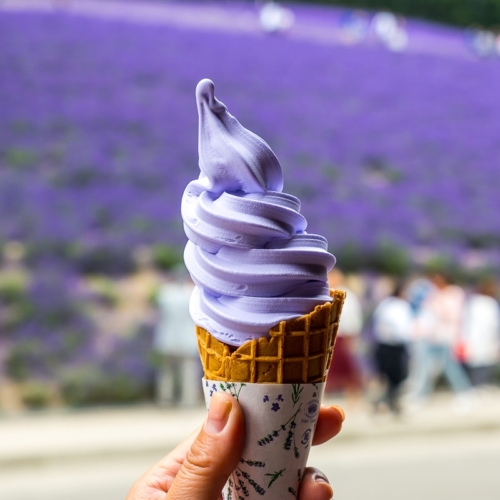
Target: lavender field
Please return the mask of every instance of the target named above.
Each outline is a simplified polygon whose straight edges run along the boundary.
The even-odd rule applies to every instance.
[[[86,274],[123,277],[134,270],[133,250],[143,246],[181,251],[185,241],[180,215],[180,198],[185,185],[197,175],[197,120],[194,91],[197,82],[206,76],[214,80],[218,95],[242,124],[264,138],[276,152],[284,169],[286,191],[299,197],[311,232],[325,234],[341,265],[357,254],[358,264],[369,263],[372,256],[401,250],[415,262],[440,254],[453,256],[469,267],[500,263],[499,173],[500,161],[500,101],[497,96],[500,67],[499,57],[480,57],[468,48],[464,31],[413,21],[407,22],[408,44],[406,50],[393,51],[369,38],[358,44],[343,44],[338,27],[343,12],[331,8],[294,6],[295,24],[288,33],[269,34],[261,31],[253,4],[169,4],[157,9],[155,5],[82,1],[54,9],[0,8],[0,246],[15,241],[23,244],[30,285],[46,278],[47,265],[57,269],[58,289],[73,305],[83,303],[72,284]],[[81,315],[70,313],[68,319],[49,324],[46,331],[64,343],[65,332],[96,331]],[[1,327],[11,338],[34,339],[35,312]]]
[[[370,250],[382,242],[392,242],[409,250],[419,247],[441,250],[486,249],[498,256],[499,232],[497,185],[500,150],[500,101],[495,98],[500,71],[500,59],[482,59],[457,52],[434,56],[429,51],[394,53],[381,46],[342,46],[286,36],[267,36],[258,31],[244,32],[118,21],[61,12],[31,13],[1,12],[0,17],[0,59],[2,79],[0,85],[0,240],[23,240],[35,254],[55,250],[71,258],[100,248],[123,259],[138,244],[166,243],[180,248],[185,242],[178,209],[183,188],[197,173],[195,85],[203,76],[212,78],[222,99],[243,124],[265,138],[279,156],[285,172],[286,190],[300,197],[312,232],[325,233],[334,252],[348,243]],[[298,30],[301,12],[309,24],[316,19],[320,29],[330,20],[333,26],[339,12],[324,8],[296,10]],[[444,47],[454,34],[442,28]],[[436,31],[438,27],[417,25],[413,30]]]

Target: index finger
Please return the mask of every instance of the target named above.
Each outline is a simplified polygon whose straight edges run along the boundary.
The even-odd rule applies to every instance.
[[[312,444],[317,445],[322,444],[335,436],[340,432],[345,416],[344,410],[337,406],[326,406],[322,405],[320,409],[318,420]]]

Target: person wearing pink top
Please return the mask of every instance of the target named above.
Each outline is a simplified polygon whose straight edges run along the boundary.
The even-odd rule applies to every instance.
[[[460,338],[463,321],[463,316],[465,301],[465,292],[459,286],[452,284],[450,279],[442,273],[435,273],[432,277],[434,288],[429,294],[423,304],[416,319],[416,334],[422,345],[422,358],[416,378],[415,396],[418,401],[423,402],[428,396],[438,375],[442,373],[461,402],[465,401],[471,389],[470,381],[465,371],[456,358],[454,352],[456,346]]]
[[[328,272],[328,281],[331,288],[346,291],[346,296],[342,311],[342,319],[339,325],[338,334],[336,341],[334,357],[329,372],[326,384],[326,392],[343,392],[351,404],[358,404],[361,400],[363,385],[363,379],[358,354],[360,337],[363,325],[363,314],[361,302],[357,295],[346,284],[346,277],[337,267]]]

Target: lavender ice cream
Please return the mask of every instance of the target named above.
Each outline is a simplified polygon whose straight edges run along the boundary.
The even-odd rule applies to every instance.
[[[205,78],[197,85],[196,94],[199,117],[199,164],[201,172],[199,178],[188,184],[182,199],[182,215],[186,234],[189,239],[184,256],[186,265],[196,285],[191,299],[190,312],[194,321],[223,343],[239,346],[249,340],[268,335],[269,329],[281,321],[301,316],[310,312],[317,306],[331,301],[326,273],[335,265],[335,257],[327,251],[327,240],[321,236],[306,233],[307,222],[300,212],[300,201],[293,196],[282,192],[283,176],[279,161],[265,141],[242,126],[227,110],[226,106],[215,97],[213,82]]]

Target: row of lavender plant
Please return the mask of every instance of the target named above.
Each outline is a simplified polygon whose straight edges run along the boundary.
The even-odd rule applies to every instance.
[[[383,49],[321,46],[277,37],[235,35],[103,21],[53,14],[4,14],[0,16],[1,31],[7,43],[1,43],[0,122],[0,238],[24,240],[35,249],[57,250],[70,259],[96,247],[121,255],[138,245],[164,242],[180,247],[184,241],[179,214],[179,201],[184,185],[198,173],[196,150],[196,113],[192,90],[199,78],[210,77],[216,81],[218,93],[244,125],[262,135],[278,153],[285,171],[287,190],[300,197],[312,231],[326,234],[334,251],[350,241],[370,250],[382,240],[405,246],[428,245],[443,249],[461,249],[471,246],[491,248],[498,247],[498,205],[495,189],[500,143],[497,137],[500,102],[494,97],[500,69],[496,61],[464,60],[425,55],[391,53]]]

